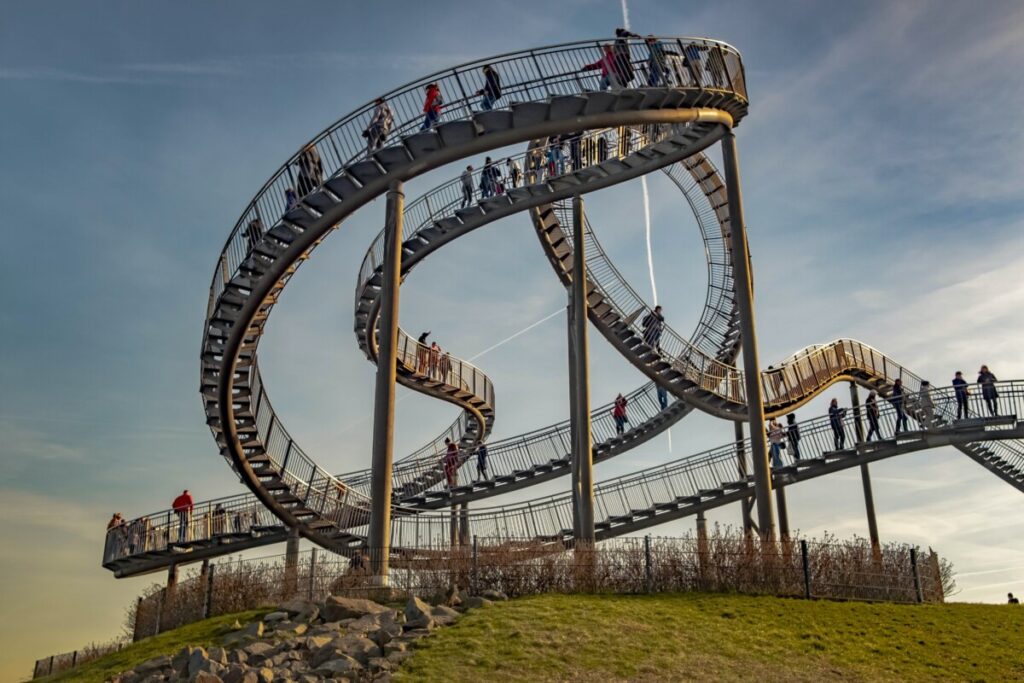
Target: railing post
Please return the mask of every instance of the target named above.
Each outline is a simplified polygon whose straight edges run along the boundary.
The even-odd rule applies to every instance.
[[[478,542],[477,537],[474,533],[472,540],[472,566],[471,581],[472,585],[470,591],[473,595],[478,593]]]
[[[647,593],[653,592],[653,573],[652,564],[651,543],[651,539],[650,535],[645,535],[644,540],[645,572],[645,588]]]
[[[801,539],[800,543],[802,563],[804,586],[804,595],[805,599],[811,599],[811,581],[809,568],[808,545],[806,540]]]
[[[919,603],[923,603],[923,593],[920,575],[916,548],[910,548],[910,559],[913,577],[916,602]]]
[[[204,619],[209,618],[212,613],[212,606],[214,583],[215,564],[210,564],[206,576],[206,583],[204,601],[203,615]]]
[[[400,181],[393,181],[387,194],[382,287],[373,430],[371,484],[371,509],[367,541],[370,554],[371,575],[379,585],[387,585],[391,523],[394,429],[394,419],[400,275],[401,268],[404,200],[404,184]]]

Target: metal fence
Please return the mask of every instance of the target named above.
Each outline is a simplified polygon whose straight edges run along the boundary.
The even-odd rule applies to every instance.
[[[542,544],[533,539],[473,539],[471,543],[442,552],[404,554],[392,560],[388,583],[389,599],[403,599],[409,595],[428,597],[442,594],[452,585],[476,595],[485,590],[499,590],[512,597],[544,593],[644,593],[701,591],[857,600],[874,600],[912,603],[941,602],[952,584],[949,570],[933,550],[923,554],[911,546],[892,544],[873,549],[866,541],[847,542],[794,540],[770,543],[716,532],[707,537],[659,538],[625,538],[599,544],[591,549],[568,549],[560,544]],[[297,555],[290,564],[284,556],[252,560],[222,561],[168,588],[156,587],[138,600],[130,618],[136,640],[207,617],[270,605],[296,596],[321,601],[328,595],[379,596],[381,588],[365,571],[366,562],[314,550]]]

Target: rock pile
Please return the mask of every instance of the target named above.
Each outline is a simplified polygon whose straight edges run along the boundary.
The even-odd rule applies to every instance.
[[[178,681],[193,683],[318,683],[322,681],[390,681],[392,671],[411,655],[410,650],[417,640],[429,634],[431,630],[452,624],[468,609],[485,607],[507,598],[503,594],[485,591],[483,595],[463,597],[454,588],[433,604],[411,596],[402,611],[365,599],[330,596],[322,604],[298,598],[284,603],[258,621],[246,625],[236,624],[237,629],[223,638],[222,647],[186,647],[174,656],[159,656],[114,677],[110,683],[166,683]]]

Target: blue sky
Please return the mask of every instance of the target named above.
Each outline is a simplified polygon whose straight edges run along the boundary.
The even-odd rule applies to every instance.
[[[285,158],[324,126],[383,92],[445,66],[505,51],[607,35],[622,22],[619,1],[574,0],[558,3],[268,3],[8,3],[0,30],[0,152],[0,200],[5,209],[0,275],[0,504],[3,516],[0,586],[11,614],[0,627],[4,642],[21,643],[0,654],[0,677],[22,676],[33,659],[114,635],[125,606],[152,577],[117,582],[99,567],[104,524],[115,509],[130,517],[166,506],[182,487],[206,498],[242,490],[219,457],[204,423],[198,392],[198,354],[206,294],[217,253],[246,202]],[[1024,163],[1022,6],[1017,3],[631,2],[634,31],[722,38],[745,55],[751,112],[737,129],[756,286],[762,361],[767,364],[809,344],[847,336],[867,341],[936,383],[987,362],[1001,379],[1024,376],[1019,349],[1024,286],[1021,266]],[[323,463],[340,472],[368,466],[373,368],[356,348],[350,317],[357,267],[383,219],[383,201],[364,209],[328,240],[288,287],[260,348],[269,388],[290,430]],[[882,537],[934,546],[960,570],[961,599],[991,601],[1024,585],[1024,497],[957,452],[946,448],[883,463],[873,468]],[[458,356],[469,357],[564,305],[564,294],[543,258],[527,219],[519,216],[490,226],[448,247],[416,269],[402,292],[402,326],[429,330]],[[542,426],[567,416],[564,323],[559,316],[478,361],[498,391],[497,438]],[[705,273],[693,219],[668,181],[651,178],[655,265],[660,296],[672,326],[689,333],[704,299]],[[589,196],[588,211],[603,244],[641,292],[648,291],[638,182]],[[809,533],[866,534],[858,477],[850,472],[789,491],[791,525]],[[398,452],[418,447],[454,418],[452,408],[414,395],[398,403]],[[593,402],[639,385],[642,377],[592,334]],[[674,429],[672,458],[728,441],[732,425],[697,415]],[[670,458],[665,436],[597,469],[599,480]],[[444,168],[408,186],[409,200],[455,173]],[[519,494],[520,500],[563,489],[560,481]],[[735,524],[739,510],[726,510],[712,519]],[[657,531],[671,535],[690,527],[682,521]],[[53,606],[39,614],[43,590]]]

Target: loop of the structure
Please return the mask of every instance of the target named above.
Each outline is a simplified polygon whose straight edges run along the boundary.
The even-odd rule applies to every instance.
[[[365,472],[337,478],[318,465],[292,439],[269,402],[255,354],[271,309],[296,268],[339,222],[393,185],[454,161],[513,144],[531,142],[522,158],[524,184],[467,205],[453,180],[407,207],[401,267],[403,277],[427,255],[456,238],[500,218],[527,210],[556,273],[568,285],[572,271],[571,227],[566,199],[663,169],[681,189],[698,219],[708,253],[709,285],[704,311],[694,335],[686,339],[667,327],[658,349],[648,347],[637,324],[649,307],[612,265],[587,223],[589,316],[592,322],[626,358],[653,381],[629,395],[643,419],[622,438],[609,434],[595,444],[595,459],[613,456],[657,434],[695,408],[731,419],[741,419],[746,408],[742,375],[733,365],[739,343],[728,244],[730,233],[725,188],[710,162],[700,153],[746,115],[747,102],[742,64],[737,51],[717,41],[671,38],[654,42],[705,53],[707,60],[683,60],[663,70],[650,43],[631,40],[618,45],[638,69],[650,69],[651,86],[605,91],[580,67],[601,55],[601,43],[584,42],[509,54],[444,71],[385,95],[395,121],[386,145],[367,155],[364,138],[372,104],[328,127],[281,168],[248,206],[223,249],[212,285],[203,342],[201,388],[208,421],[223,454],[255,495],[224,499],[206,512],[206,538],[231,539],[231,550],[278,540],[286,526],[341,553],[363,543],[370,505]],[[492,444],[491,464],[507,468],[496,483],[441,488],[442,472],[435,456],[442,438],[456,440],[466,455],[489,434],[494,417],[494,389],[486,375],[472,364],[447,355],[436,357],[402,331],[396,361],[399,383],[457,405],[463,413],[443,435],[396,465],[392,547],[409,554],[448,545],[451,517],[422,511],[489,496],[567,473],[566,423]],[[722,449],[604,482],[595,490],[599,539],[625,533],[751,495],[749,445],[731,444]],[[911,393],[921,388],[917,377],[872,348],[850,339],[808,348],[762,376],[766,414],[789,412],[840,379],[855,381],[887,393],[898,376]],[[926,412],[910,398],[910,414],[929,428],[857,456],[868,460],[950,443],[1021,488],[1024,477],[993,464],[1023,454],[1014,441],[981,444],[978,440],[1017,437],[1016,419],[953,425],[948,399]],[[474,535],[565,543],[573,536],[568,495],[472,511]],[[383,238],[367,251],[357,282],[355,330],[361,349],[375,361]],[[825,447],[826,420],[805,421],[802,430],[825,467],[792,471],[797,481],[844,467]],[[482,112],[472,110],[484,63],[503,73],[505,106]],[[563,134],[580,144],[570,162],[544,172],[533,163],[544,140]],[[438,83],[448,103],[437,119],[421,122],[421,89]],[[120,572],[127,553],[109,538],[104,564]],[[665,388],[680,400],[664,404],[655,387]],[[600,433],[605,406],[591,416]],[[171,516],[168,511],[165,544],[171,550]],[[195,545],[199,553],[215,554],[216,547]]]

